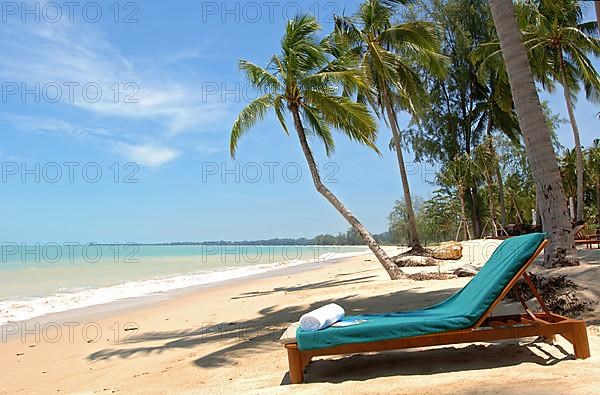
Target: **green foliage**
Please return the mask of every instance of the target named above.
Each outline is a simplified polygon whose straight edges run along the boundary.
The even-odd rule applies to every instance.
[[[546,91],[553,92],[557,83],[564,84],[565,78],[572,102],[583,87],[588,100],[595,102],[600,101],[600,78],[590,58],[600,56],[600,42],[596,28],[596,22],[582,22],[582,10],[580,2],[573,0],[538,0],[536,1],[519,1],[516,5],[517,14],[524,39],[524,43],[529,52],[529,57],[534,77]],[[498,40],[493,40],[480,46],[477,56],[481,59],[487,57],[486,62],[496,63],[501,61],[501,52]]]
[[[531,178],[524,179],[516,173],[512,173],[507,176],[505,182],[505,193],[507,216],[509,223],[516,224],[531,223],[531,210],[536,208],[536,195],[535,186],[531,179]]]
[[[391,213],[389,214],[388,219],[389,226],[388,227],[392,242],[401,245],[408,245],[410,240],[409,235],[408,218],[405,201],[396,201],[395,205]],[[423,228],[420,213],[420,209],[422,204],[422,200],[418,198],[413,198],[413,208],[415,213],[417,224],[417,228],[422,238],[423,236]]]
[[[360,71],[368,89],[357,91],[359,101],[368,103],[379,114],[385,114],[385,106],[389,103],[394,107],[409,111],[413,116],[418,116],[427,104],[427,95],[419,70],[426,69],[439,74],[443,73],[445,58],[439,54],[439,25],[433,22],[409,21],[402,23],[393,23],[396,8],[389,2],[374,0],[367,0],[361,4],[357,13],[353,16],[335,16],[335,28],[330,40],[337,49],[337,53],[352,58]],[[396,122],[396,119],[387,119],[388,122]]]
[[[426,89],[429,93],[430,108],[423,116],[422,123],[412,128],[410,133],[417,160],[439,161],[443,164],[453,160],[456,156],[466,152],[470,153],[486,136],[493,132],[498,132],[508,135],[514,140],[518,140],[519,131],[516,116],[512,110],[512,99],[502,61],[484,68],[485,72],[481,74],[479,60],[473,57],[473,53],[479,46],[496,38],[487,0],[450,0],[444,1],[434,0],[423,5],[424,10],[418,10],[408,14],[406,18],[417,19],[423,14],[443,27],[442,52],[449,60],[447,74],[440,76],[421,70],[427,82]]]
[[[596,227],[600,229],[600,139],[596,139],[591,147],[587,150],[586,155],[585,167],[587,176],[588,183],[585,190],[586,204],[590,203],[586,207],[586,218],[589,223],[595,223]]]
[[[575,0],[542,0],[521,2],[518,11],[521,20],[525,43],[530,52],[530,59],[536,78],[547,90],[553,91],[555,81],[563,85],[563,79],[566,79],[571,96],[574,100],[583,86],[587,99],[595,102],[600,101],[600,78],[591,61],[590,56],[600,56],[600,41],[597,37],[596,22],[582,23],[583,14],[580,3]]]
[[[594,140],[593,145],[586,150],[585,155],[584,170],[586,175],[585,194],[584,192],[585,202],[585,213],[584,220],[590,224],[600,224],[600,199],[599,195],[600,189],[600,140]],[[565,193],[567,197],[575,197],[577,188],[576,165],[576,154],[574,149],[564,149],[559,159],[559,165]]]
[[[438,182],[445,187],[455,189],[459,191],[465,192],[467,187],[472,181],[472,179],[476,176],[477,168],[471,155],[466,153],[455,156],[451,161],[447,162],[445,166],[438,175]]]
[[[413,199],[413,206],[416,216],[417,228],[424,244],[434,244],[449,240],[454,239],[460,218],[458,214],[460,209],[457,200],[442,190],[438,190],[431,199],[425,201],[420,196]],[[390,242],[396,245],[407,245],[408,241],[408,231],[406,209],[404,201],[398,200],[388,217]]]
[[[306,240],[306,245],[344,245],[357,246],[364,245],[364,241],[353,228],[349,228],[346,233],[338,233],[337,235],[327,234],[321,234],[311,239]],[[392,242],[387,232],[380,234],[374,234],[373,236],[378,243],[383,244],[390,244]]]
[[[495,141],[493,137],[489,136],[475,149],[474,162],[476,174],[481,175],[485,178],[492,179],[496,171],[498,164],[498,159],[495,146]]]
[[[576,154],[575,149],[565,149],[559,159],[559,167],[561,174],[563,185],[564,190],[567,197],[575,197],[577,189],[576,164]]]
[[[304,119],[306,133],[322,142],[328,155],[334,150],[335,146],[331,130],[335,129],[342,132],[351,139],[369,147],[378,152],[375,142],[376,138],[376,123],[364,104],[354,102],[338,93],[341,86],[349,86],[364,89],[364,84],[357,69],[345,67],[349,63],[345,58],[335,59],[329,54],[331,47],[327,42],[318,39],[317,34],[321,28],[313,17],[301,15],[287,22],[286,30],[281,42],[281,54],[273,56],[267,67],[263,68],[245,60],[240,61],[239,66],[252,86],[263,94],[243,109],[235,121],[231,132],[230,145],[230,153],[234,158],[239,140],[245,133],[263,119],[269,110],[273,110],[285,133],[288,133],[286,118],[291,108],[296,108]]]

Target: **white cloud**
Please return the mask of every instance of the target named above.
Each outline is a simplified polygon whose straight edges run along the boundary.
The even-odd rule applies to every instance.
[[[216,95],[207,98],[202,95],[203,78],[192,69],[184,73],[172,64],[208,56],[201,47],[189,48],[175,48],[169,53],[162,54],[158,59],[142,55],[136,57],[123,53],[109,41],[98,25],[86,23],[71,23],[64,19],[57,23],[12,23],[0,24],[0,54],[0,81],[23,84],[30,89],[50,83],[60,85],[62,96],[55,105],[42,100],[43,115],[30,112],[31,105],[24,112],[14,105],[10,107],[14,113],[0,112],[0,120],[13,125],[16,129],[24,132],[62,135],[89,140],[100,145],[112,153],[120,155],[143,166],[157,167],[177,159],[182,153],[168,146],[170,141],[183,132],[190,131],[211,130],[229,117],[228,106]],[[81,88],[88,83],[99,84],[103,96],[96,102],[86,100]],[[124,99],[136,89],[133,103],[127,103]],[[17,104],[21,101],[20,92],[16,97],[7,98]],[[73,92],[69,91],[68,83],[78,83]],[[64,117],[77,108],[76,118]],[[115,97],[115,83],[119,83],[117,93]],[[126,89],[127,82],[134,84]],[[16,115],[17,111],[27,115]]]
[[[8,113],[0,113],[0,120],[6,121],[12,124],[19,130],[29,132],[49,134],[61,134],[76,137],[86,137],[109,138],[113,135],[108,129],[96,127],[84,127],[76,126],[69,122],[63,120],[45,117],[29,116],[20,115]]]
[[[177,50],[172,53],[165,56],[163,60],[165,64],[173,64],[183,62],[194,59],[199,59],[203,57],[203,51],[198,47],[191,48],[185,48]]]
[[[69,122],[57,119],[32,116],[17,115],[8,113],[0,113],[0,121],[6,121],[12,124],[18,129],[29,133],[60,134],[65,136],[90,139],[107,147],[112,152],[123,157],[127,160],[142,166],[153,167],[158,167],[177,159],[181,154],[179,151],[169,148],[158,142],[137,144],[128,142],[119,141],[117,137],[127,136],[127,134],[113,132],[103,128],[77,126]],[[0,158],[4,157],[0,151]]]
[[[200,153],[208,156],[216,154],[221,152],[225,150],[221,147],[214,146],[210,145],[199,145],[196,147],[196,151]]]
[[[55,83],[62,87],[61,103],[74,106],[97,115],[155,122],[170,136],[208,124],[215,124],[227,116],[227,105],[214,96],[214,100],[207,100],[201,93],[202,79],[199,75],[187,74],[185,80],[169,71],[164,62],[146,58],[132,58],[124,55],[104,37],[95,25],[71,23],[67,21],[60,23],[43,23],[25,24],[21,23],[3,24],[0,29],[3,38],[0,42],[0,80],[24,84],[31,90],[38,82],[42,87],[49,83]],[[174,55],[174,61],[201,56],[199,49],[185,49]],[[97,84],[101,89],[101,98],[96,102],[91,102],[96,90],[92,88],[87,96],[83,92],[83,86],[89,83]],[[79,83],[72,96],[63,83]],[[129,99],[137,103],[125,102],[125,98],[133,94]]]
[[[181,152],[170,148],[162,146],[150,144],[138,145],[123,143],[118,143],[114,145],[114,151],[128,160],[142,166],[151,167],[159,167],[176,159],[180,156]]]

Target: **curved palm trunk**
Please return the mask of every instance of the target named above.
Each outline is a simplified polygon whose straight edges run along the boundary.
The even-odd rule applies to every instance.
[[[536,184],[543,197],[540,201],[540,208],[544,230],[550,233],[550,245],[545,251],[545,264],[549,266],[578,265],[578,259],[571,230],[571,224],[568,218],[566,201],[555,153],[551,144],[549,130],[539,100],[533,79],[529,62],[518,25],[512,0],[490,0],[492,15],[499,39],[503,57],[505,62],[519,124],[524,138],[528,157]]]
[[[362,224],[342,203],[322,182],[313,156],[307,141],[305,133],[300,117],[298,108],[291,106],[290,109],[293,116],[295,126],[300,142],[301,146],[309,167],[314,184],[318,192],[326,198],[349,223],[365,242],[388,273],[391,279],[396,279],[405,277],[404,273],[393,262],[368,231]]]
[[[398,127],[397,120],[389,99],[388,95],[384,93],[385,106],[392,133],[393,140],[399,166],[404,195],[408,222],[409,236],[409,247],[415,250],[421,250],[422,248],[416,224],[415,214],[413,209],[409,184],[400,141],[400,133]]]
[[[577,195],[576,199],[577,203],[576,208],[576,221],[582,221],[584,214],[584,161],[579,132],[573,108],[567,81],[564,59],[560,57],[562,78],[563,92],[565,99],[570,121],[572,128],[574,137],[576,156],[577,184]]]

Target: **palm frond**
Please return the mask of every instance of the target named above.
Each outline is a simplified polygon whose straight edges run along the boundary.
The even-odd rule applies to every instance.
[[[382,32],[379,37],[382,43],[403,52],[408,43],[421,50],[435,51],[440,49],[440,32],[441,28],[438,24],[430,22],[419,21],[415,22],[410,22],[394,25]]]
[[[322,118],[317,109],[307,105],[303,107],[303,112],[312,133],[316,136],[323,142],[327,156],[331,155],[335,149],[335,143],[332,136],[331,131],[327,123],[323,122]]]
[[[279,95],[274,98],[273,102],[273,106],[277,117],[285,133],[289,135],[289,131],[286,124],[284,114],[286,111],[286,107],[284,104],[284,100],[283,96]]]
[[[369,147],[379,153],[375,143],[377,132],[377,126],[375,121],[372,116],[363,104],[354,102],[345,97],[325,95],[319,92],[311,91],[304,92],[305,99],[309,106],[319,109],[324,122],[332,126],[348,136],[352,140],[356,141]]]
[[[240,60],[239,65],[240,70],[244,71],[249,82],[263,93],[282,90],[283,86],[278,78],[265,69],[250,62],[245,60]]]
[[[256,99],[247,105],[240,113],[235,121],[231,132],[230,141],[230,154],[234,159],[236,152],[238,142],[242,135],[250,129],[259,121],[263,119],[268,109],[273,106],[273,98],[272,94],[266,94]]]

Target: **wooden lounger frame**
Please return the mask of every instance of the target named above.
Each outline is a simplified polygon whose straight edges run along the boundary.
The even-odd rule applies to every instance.
[[[526,270],[549,242],[545,240],[521,269],[503,290],[499,296],[477,322],[470,328],[426,335],[364,343],[342,345],[321,349],[300,351],[296,343],[285,344],[288,356],[290,380],[292,384],[298,384],[304,382],[304,368],[309,364],[313,357],[384,351],[420,347],[465,343],[482,342],[538,336],[553,340],[557,333],[573,344],[575,357],[579,359],[590,358],[590,354],[585,321],[568,318],[550,312],[531,279],[527,274]],[[530,310],[522,296],[517,292],[518,297],[525,310],[525,314],[492,317],[491,314],[494,309],[505,297],[521,277],[523,277],[541,306],[543,312],[534,313]]]
[[[587,225],[583,224],[575,227],[573,230],[574,237],[576,245],[584,244],[587,249],[592,249],[595,243],[600,250],[600,236],[598,233],[590,235],[585,232],[586,226]]]

